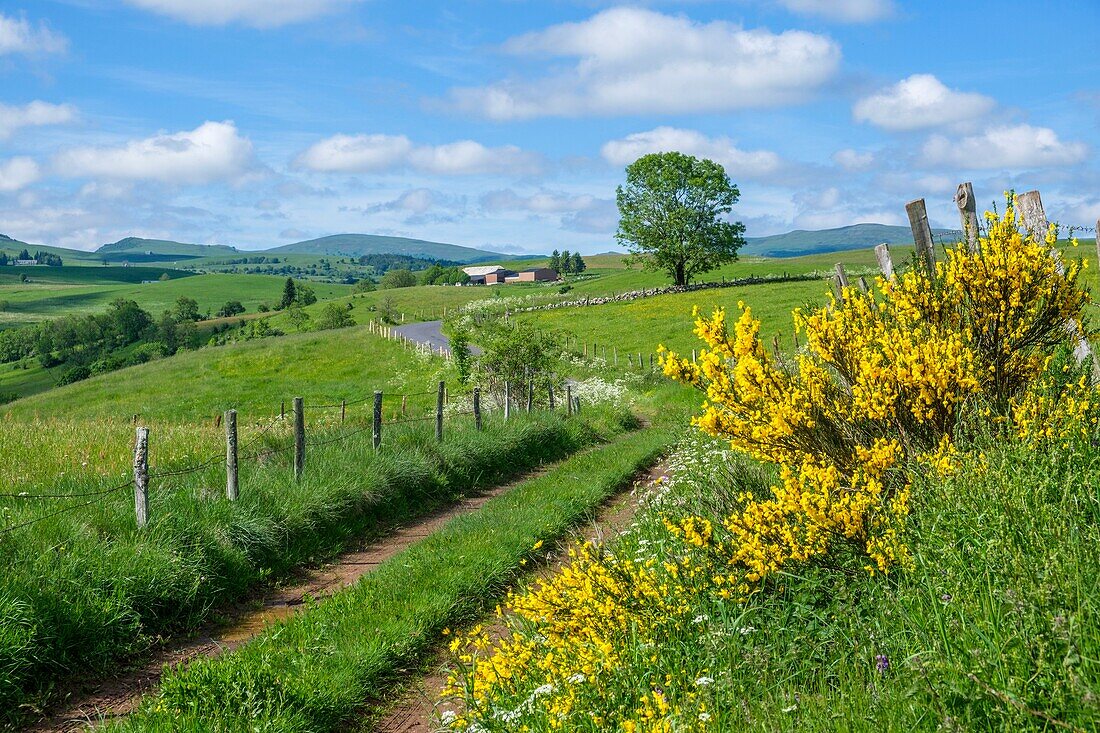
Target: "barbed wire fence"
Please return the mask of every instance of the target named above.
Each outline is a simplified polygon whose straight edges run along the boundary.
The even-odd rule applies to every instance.
[[[285,410],[260,425],[258,431],[242,444],[238,444],[237,411],[231,409],[219,416],[218,424],[225,427],[226,449],[187,466],[159,471],[150,471],[149,428],[142,426],[136,428],[133,475],[106,488],[71,492],[0,492],[0,500],[15,502],[47,502],[80,500],[36,516],[0,528],[0,538],[30,526],[101,503],[128,489],[134,490],[136,523],[139,528],[149,523],[150,482],[189,475],[207,470],[224,461],[227,500],[232,501],[239,499],[239,466],[241,462],[255,461],[293,452],[293,468],[296,480],[301,480],[305,472],[307,449],[325,447],[340,443],[370,431],[374,451],[383,450],[383,428],[435,421],[435,439],[442,443],[445,433],[444,426],[448,421],[473,416],[475,430],[482,431],[484,424],[480,387],[473,390],[471,409],[445,410],[449,397],[445,381],[440,381],[435,390],[414,392],[388,393],[381,390],[338,402],[306,403],[303,398],[294,398],[293,403],[291,440],[284,445],[266,445],[265,440],[275,427],[285,423]],[[340,425],[347,421],[347,408],[368,403],[373,403],[371,418],[365,423],[330,436],[310,439],[306,433],[305,410],[339,410]],[[423,415],[409,415],[408,399],[430,395],[437,397],[434,411]],[[385,398],[401,400],[399,407],[394,407],[392,417],[384,419],[382,405]],[[509,420],[515,412],[510,396],[505,399],[504,419]],[[554,410],[554,399],[551,393],[548,409]],[[570,403],[569,415],[576,412]],[[527,413],[533,409],[528,400]]]

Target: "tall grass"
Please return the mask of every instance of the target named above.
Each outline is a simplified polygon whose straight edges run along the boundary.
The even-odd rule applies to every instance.
[[[159,693],[146,701],[140,711],[118,728],[125,730],[313,731],[332,730],[348,722],[382,691],[399,666],[408,663],[438,639],[443,627],[474,618],[494,601],[527,558],[537,553],[539,544],[557,538],[667,446],[671,433],[655,429],[630,434],[603,446],[571,458],[544,475],[526,481],[504,495],[492,499],[478,512],[452,520],[447,526],[388,561],[351,588],[326,599],[303,614],[269,628],[259,638],[232,653],[192,664],[168,674]]]
[[[293,479],[285,434],[266,433],[248,450],[261,453],[257,461],[242,464],[240,499],[232,503],[224,499],[224,468],[218,463],[195,473],[152,481],[149,525],[141,531],[134,526],[132,490],[128,488],[94,499],[90,505],[0,536],[0,722],[13,722],[49,694],[53,682],[71,673],[104,674],[122,659],[146,651],[162,635],[189,629],[208,620],[217,604],[241,595],[251,586],[297,565],[332,555],[351,538],[376,533],[397,522],[618,433],[633,425],[633,418],[623,410],[594,409],[569,420],[559,413],[539,413],[507,423],[490,419],[483,433],[474,431],[467,416],[448,425],[446,442],[436,443],[429,423],[385,429],[383,452],[374,453],[369,429],[338,442],[327,442],[352,428],[320,427],[311,434],[305,476],[299,483]],[[26,517],[42,516],[55,506],[71,506],[74,500],[50,503],[8,499],[9,527]],[[108,474],[89,487],[109,486],[116,477]]]
[[[920,473],[907,538],[913,554],[913,567],[888,578],[868,576],[855,552],[775,576],[745,602],[706,594],[681,596],[687,604],[662,621],[661,632],[649,639],[627,636],[613,649],[619,663],[586,678],[548,680],[533,663],[482,697],[482,706],[455,728],[478,724],[487,730],[598,731],[613,729],[811,731],[935,731],[1098,730],[1100,722],[1100,518],[1100,449],[1080,441],[1041,451],[1010,440],[983,438],[969,448],[967,463],[951,478]],[[638,522],[607,553],[607,563],[667,561],[683,549],[665,529],[665,519],[693,515],[721,521],[742,491],[764,492],[775,479],[773,472],[729,451],[717,441],[697,436],[676,453],[672,486],[651,497]],[[554,714],[556,699],[572,699],[565,718]],[[539,638],[538,626],[512,625],[529,638]],[[553,683],[553,693],[531,696],[534,688]]]

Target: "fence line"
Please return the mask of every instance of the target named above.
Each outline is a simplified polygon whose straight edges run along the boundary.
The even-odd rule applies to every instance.
[[[304,412],[307,407],[299,397],[295,401],[299,409],[294,417],[301,416],[301,422],[296,420],[298,430],[289,444],[277,447],[264,445],[252,451],[248,450],[264,439],[271,429],[285,419],[277,416],[261,425],[257,433],[238,448],[236,441],[236,410],[227,411],[225,416],[226,450],[196,464],[163,471],[149,471],[148,428],[137,427],[138,436],[135,446],[134,476],[112,487],[92,491],[69,493],[56,492],[39,494],[30,492],[0,493],[0,499],[23,500],[48,500],[91,499],[85,502],[59,508],[42,515],[0,529],[1,536],[52,518],[97,504],[107,497],[132,486],[135,491],[135,519],[140,528],[149,520],[148,505],[150,481],[183,476],[209,469],[224,460],[227,479],[227,498],[236,501],[238,488],[236,470],[240,462],[294,452],[294,466],[296,477],[300,478],[304,470],[304,449],[332,445],[373,430],[375,435],[375,450],[380,449],[381,427],[433,421],[437,424],[436,439],[443,440],[442,424],[446,420],[475,416],[475,429],[482,430],[480,404],[475,400],[474,409],[444,412],[445,400],[437,399],[436,409],[427,415],[384,419],[378,410],[366,424],[331,437],[311,440],[305,440]],[[383,396],[405,399],[411,397],[445,393],[445,384],[441,381],[437,390],[406,393],[373,393],[371,397],[330,405],[345,410],[347,405],[363,404],[373,397],[379,405]]]

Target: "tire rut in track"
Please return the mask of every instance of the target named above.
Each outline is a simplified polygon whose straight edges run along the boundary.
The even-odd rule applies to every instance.
[[[54,707],[42,720],[27,727],[27,733],[67,733],[88,728],[105,721],[126,716],[135,709],[143,696],[156,689],[166,666],[172,667],[204,657],[213,657],[234,649],[258,635],[270,624],[291,616],[306,607],[309,599],[325,596],[351,585],[383,562],[438,530],[453,518],[474,512],[492,498],[505,494],[517,485],[551,470],[557,462],[524,474],[509,482],[466,497],[457,503],[436,510],[413,522],[397,526],[382,536],[363,544],[358,549],[342,553],[321,568],[298,570],[287,584],[233,604],[226,611],[229,622],[203,628],[193,637],[167,644],[139,665],[113,677],[78,681],[68,699]]]

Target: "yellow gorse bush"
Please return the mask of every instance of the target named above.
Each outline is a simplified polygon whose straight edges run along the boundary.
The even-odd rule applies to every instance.
[[[806,347],[790,360],[768,354],[759,338],[760,324],[744,304],[731,332],[723,310],[697,317],[695,333],[708,345],[696,362],[662,350],[661,363],[666,375],[704,390],[707,398],[695,424],[757,458],[780,466],[781,483],[767,497],[743,496],[741,509],[726,519],[713,550],[731,571],[734,586],[743,593],[787,564],[821,556],[842,544],[866,555],[868,571],[886,572],[909,557],[900,534],[908,511],[909,483],[901,466],[914,459],[945,473],[957,465],[954,434],[965,404],[980,405],[993,422],[1009,422],[1023,439],[1051,439],[1090,423],[1082,419],[1096,404],[1088,377],[1062,385],[1049,377],[1052,354],[1082,332],[1081,314],[1090,297],[1078,283],[1080,264],[1064,266],[1055,250],[1056,228],[1037,235],[1020,230],[1011,196],[1004,217],[987,213],[988,232],[974,251],[959,242],[931,270],[920,266],[890,280],[878,279],[877,293],[848,288],[827,306],[810,313],[794,312],[795,330],[805,335]]]

